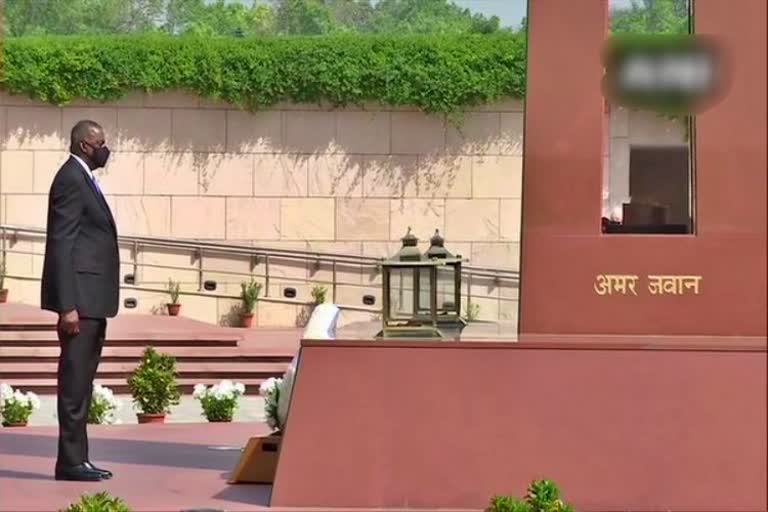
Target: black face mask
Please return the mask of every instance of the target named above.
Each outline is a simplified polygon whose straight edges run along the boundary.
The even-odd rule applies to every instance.
[[[97,168],[101,168],[105,167],[110,155],[110,149],[106,146],[102,146],[98,148],[94,148],[93,157],[93,161]]]

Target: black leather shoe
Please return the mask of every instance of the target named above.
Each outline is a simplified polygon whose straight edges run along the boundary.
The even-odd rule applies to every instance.
[[[91,462],[88,461],[83,464],[87,467],[87,468],[91,470],[101,474],[103,479],[110,479],[113,477],[113,473],[107,470],[99,468],[94,466]]]
[[[102,474],[88,467],[84,464],[71,467],[62,467],[56,468],[55,475],[55,480],[74,481],[99,481],[103,480]]]

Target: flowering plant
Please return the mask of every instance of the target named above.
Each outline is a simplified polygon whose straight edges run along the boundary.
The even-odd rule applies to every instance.
[[[270,378],[260,385],[260,394],[265,398],[265,410],[266,420],[269,427],[276,431],[282,430],[283,426],[278,413],[278,407],[283,381],[283,379]]]
[[[0,415],[4,425],[11,424],[26,424],[33,411],[40,408],[40,401],[36,394],[29,392],[25,394],[18,389],[14,390],[10,385],[4,383],[0,383]]]
[[[242,383],[223,380],[219,384],[214,385],[209,388],[203,384],[197,384],[194,389],[193,393],[193,397],[201,402],[203,413],[207,420],[212,422],[231,421],[238,404],[239,397],[243,395],[245,391],[245,387]]]
[[[111,389],[96,384],[93,389],[92,398],[88,414],[87,422],[90,424],[113,424],[118,423],[116,413],[120,407],[120,401],[114,395]]]

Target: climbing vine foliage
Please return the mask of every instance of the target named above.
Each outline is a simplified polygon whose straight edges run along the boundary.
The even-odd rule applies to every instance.
[[[132,91],[186,90],[208,98],[221,99],[249,110],[266,108],[282,101],[302,103],[329,103],[336,106],[374,102],[395,106],[412,104],[427,112],[455,113],[463,108],[509,97],[521,98],[525,93],[526,43],[524,34],[501,33],[488,35],[367,35],[353,34],[321,37],[207,38],[190,36],[144,35],[50,36],[7,38],[4,43],[4,67],[0,85],[4,90],[59,105],[81,98],[97,101],[113,101]]]

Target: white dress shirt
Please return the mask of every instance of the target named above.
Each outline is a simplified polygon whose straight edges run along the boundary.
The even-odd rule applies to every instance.
[[[80,164],[97,187],[106,198],[105,192],[101,184],[97,178],[94,173],[86,163],[80,157],[76,155],[71,153],[70,155]]]

